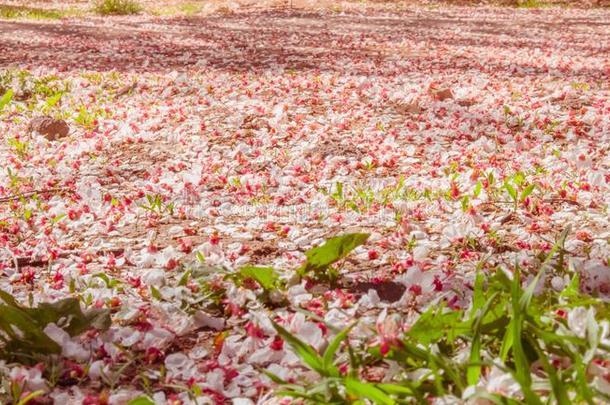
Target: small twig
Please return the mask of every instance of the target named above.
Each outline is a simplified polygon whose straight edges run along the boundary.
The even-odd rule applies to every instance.
[[[545,202],[563,202],[580,207],[582,207],[582,204],[577,201],[563,198],[549,198],[542,200]]]
[[[0,203],[10,202],[40,194],[55,193],[60,192],[64,192],[71,191],[67,188],[54,188],[50,189],[37,190],[17,195],[13,195],[4,197],[0,197]]]
[[[33,259],[29,257],[15,257],[13,254],[13,266],[11,267],[18,269],[22,267],[41,267],[51,263],[53,261],[49,259]],[[101,250],[94,253],[97,256],[102,256],[111,254],[116,255],[120,255],[124,253],[124,248],[116,248],[114,249]],[[80,251],[67,251],[59,254],[57,258],[60,259],[64,259],[72,255],[77,255],[81,253]]]

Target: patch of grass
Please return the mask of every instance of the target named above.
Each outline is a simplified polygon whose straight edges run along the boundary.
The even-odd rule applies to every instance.
[[[564,230],[546,257],[542,257],[538,273],[528,281],[517,266],[509,274],[498,268],[495,273],[477,272],[469,308],[451,308],[441,302],[431,305],[415,322],[405,329],[400,316],[388,316],[376,326],[374,341],[364,342],[349,334],[354,324],[341,331],[334,330],[331,324],[326,325],[335,335],[322,352],[271,320],[276,332],[300,359],[302,364],[318,374],[318,379],[296,379],[287,381],[267,371],[263,371],[278,387],[275,392],[278,397],[290,397],[317,404],[329,403],[360,404],[367,398],[371,403],[387,405],[414,403],[428,403],[435,399],[447,399],[454,404],[459,397],[466,403],[520,404],[555,404],[608,403],[608,395],[596,383],[598,377],[592,372],[594,365],[609,357],[610,347],[603,339],[603,328],[607,327],[608,305],[602,300],[581,292],[579,274],[572,274],[570,283],[560,292],[548,287],[545,275],[569,274],[564,265],[564,245],[569,229]],[[363,379],[366,369],[386,362],[404,369],[382,383]],[[508,381],[519,390],[497,389],[500,380],[505,388]],[[577,324],[571,320],[577,317],[583,320]],[[534,293],[542,286],[543,293]]]
[[[517,3],[517,8],[537,8],[548,7],[551,5],[548,3],[543,1],[537,0],[519,0]]]
[[[103,15],[129,15],[136,14],[142,11],[142,6],[137,2],[133,0],[99,0],[95,2],[94,10],[96,14]]]
[[[169,6],[158,8],[152,11],[152,15],[183,15],[190,16],[198,14],[202,11],[203,7],[202,3],[194,2],[188,2],[173,6]]]
[[[59,19],[66,16],[72,15],[74,11],[66,10],[60,10],[36,8],[23,6],[0,5],[0,18],[9,19],[19,19],[23,18],[36,19]]]

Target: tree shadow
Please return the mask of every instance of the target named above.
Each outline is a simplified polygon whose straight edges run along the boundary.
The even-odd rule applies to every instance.
[[[578,18],[568,16],[559,20],[556,12],[537,12],[534,19],[531,14],[500,9],[486,9],[463,15],[454,9],[435,11],[410,10],[394,14],[344,15],[298,11],[269,10],[202,17],[174,18],[156,18],[152,17],[72,20],[63,23],[0,21],[0,66],[49,67],[64,71],[80,69],[103,71],[162,72],[176,70],[216,69],[235,73],[296,71],[335,72],[348,75],[397,75],[425,69],[444,72],[477,70],[484,73],[539,76],[553,74],[542,60],[516,66],[514,62],[498,61],[495,52],[553,52],[584,57],[591,57],[610,53],[610,29],[604,20],[590,25],[600,15],[610,18],[610,12],[584,13]],[[557,73],[568,79],[586,78],[599,79],[608,77],[608,68],[600,63],[584,67],[568,66]]]

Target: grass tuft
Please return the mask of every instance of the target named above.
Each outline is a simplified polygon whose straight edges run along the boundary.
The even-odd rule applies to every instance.
[[[129,15],[136,14],[142,11],[142,6],[137,2],[133,0],[99,0],[95,2],[94,11],[100,15]]]
[[[40,8],[35,8],[23,6],[0,5],[0,18],[9,19],[19,19],[23,18],[36,19],[60,19],[66,14],[57,10],[44,9]]]
[[[548,3],[538,0],[519,0],[517,3],[517,8],[539,8],[548,7],[549,5]]]

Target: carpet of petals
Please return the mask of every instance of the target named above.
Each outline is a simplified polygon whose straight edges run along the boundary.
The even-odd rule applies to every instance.
[[[198,403],[273,403],[272,382],[260,371],[265,369],[287,380],[309,373],[271,325],[271,319],[318,349],[334,337],[325,323],[341,329],[358,319],[353,335],[369,346],[382,342],[384,319],[399,313],[406,329],[432,300],[443,299],[449,307],[467,307],[476,270],[518,265],[532,272],[563,230],[571,227],[565,246],[569,268],[581,275],[583,288],[603,296],[610,293],[610,10],[425,7],[390,8],[358,6],[345,12],[260,9],[190,17],[138,16],[41,21],[0,21],[0,96],[11,87],[14,98],[0,113],[0,289],[31,305],[76,296],[87,306],[112,309],[112,324],[107,331],[73,337],[48,333],[62,345],[55,381],[48,381],[48,365],[0,364],[4,378],[27,382],[26,391],[44,390],[56,403],[123,404],[149,389],[156,403],[192,403],[193,392],[199,393]],[[339,287],[290,282],[307,249],[335,235],[364,231],[372,236],[342,263]],[[288,283],[285,305],[264,305],[257,296],[256,286],[235,283],[227,275],[247,264],[274,267]],[[69,137],[53,141],[27,129],[31,118],[45,114],[64,119],[70,125]],[[373,366],[368,378],[377,382],[393,369]],[[556,276],[551,284],[560,291],[569,280]],[[47,96],[62,88],[58,102]]]

